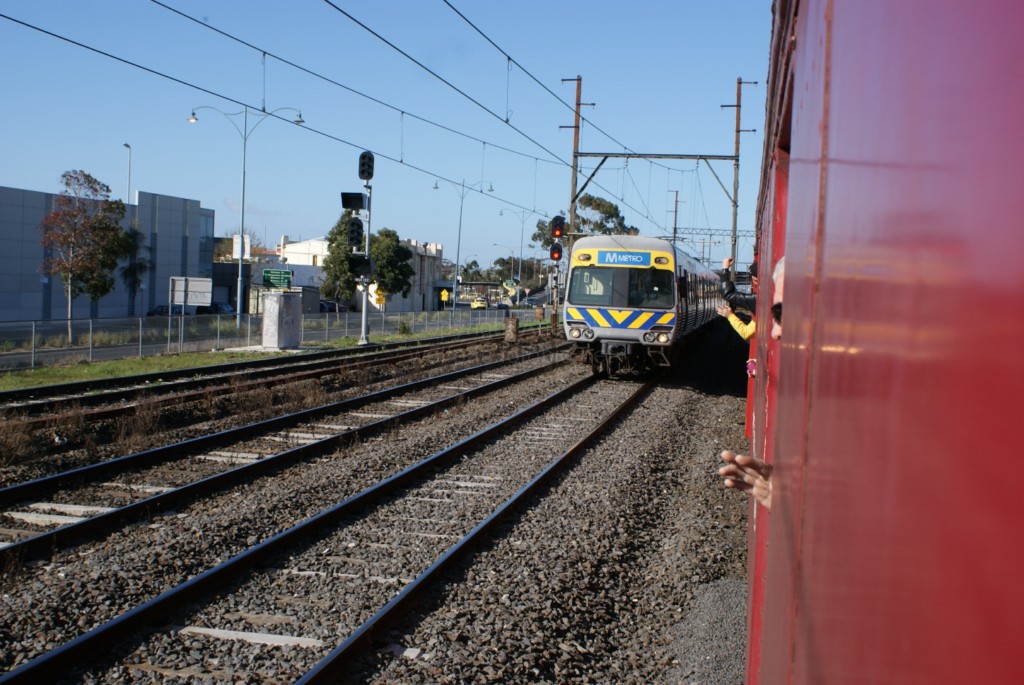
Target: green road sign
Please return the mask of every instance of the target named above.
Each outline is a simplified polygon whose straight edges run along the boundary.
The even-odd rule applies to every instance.
[[[291,287],[292,273],[290,270],[283,270],[267,269],[263,271],[263,285],[280,288],[287,288]]]

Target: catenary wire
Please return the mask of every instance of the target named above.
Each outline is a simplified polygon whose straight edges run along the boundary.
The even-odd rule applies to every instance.
[[[216,28],[158,0],[149,0],[154,4],[242,45],[294,68],[366,99],[387,108],[400,113],[403,117],[407,115],[428,124],[462,137],[482,143],[486,149],[487,144],[497,149],[541,162],[571,166],[541,145],[542,149],[556,157],[556,161],[541,158],[492,143],[414,114],[345,85],[319,73],[259,47],[221,29]],[[532,142],[537,143],[517,128],[509,124],[507,116],[503,119],[432,71],[354,18],[350,15],[339,9],[345,16],[422,68],[501,121],[512,128]],[[609,193],[627,207],[647,219],[652,221],[649,210],[642,212],[631,205],[622,197],[595,181],[594,185]],[[508,57],[509,63],[514,63],[522,69],[512,58]],[[396,160],[403,164],[404,154],[402,159]],[[443,180],[450,180],[443,177],[437,176]],[[337,9],[332,3],[326,3]],[[385,155],[379,155],[388,159]],[[413,169],[412,165],[406,165]],[[548,90],[553,95],[555,94]]]
[[[78,47],[137,69],[242,107],[246,107],[260,113],[301,129],[360,150],[366,150],[369,148],[307,125],[299,125],[287,118],[270,112],[266,112],[260,107],[209,89],[107,52],[7,15],[0,13],[0,18],[4,19]],[[456,185],[461,185],[461,181],[450,179],[443,175],[395,158],[383,153],[374,152],[375,155],[419,172]],[[535,208],[529,208],[497,195],[467,188],[497,201],[516,208],[531,211]]]
[[[266,50],[223,30],[213,26],[158,0],[150,0],[150,2],[198,25],[253,50],[309,75],[384,107],[427,124],[464,138],[489,145],[500,150],[516,155],[553,164],[560,163],[545,159],[539,158],[533,155],[492,143],[410,112],[346,85],[320,73]]]

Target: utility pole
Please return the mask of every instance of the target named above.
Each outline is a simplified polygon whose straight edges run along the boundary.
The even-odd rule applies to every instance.
[[[731,277],[735,283],[736,259],[737,231],[738,198],[740,151],[740,132],[756,132],[756,129],[741,130],[741,85],[757,85],[757,82],[744,82],[741,77],[737,77],[736,94],[736,105],[721,105],[722,108],[735,107],[736,115],[734,152],[734,176],[732,200],[732,222],[730,254],[733,264],[730,270]]]
[[[596,103],[581,103],[582,77],[578,75],[575,79],[562,79],[562,83],[576,81],[576,92],[574,126],[570,127],[563,126],[559,128],[574,128],[573,153],[571,171],[571,191],[569,207],[567,253],[570,254],[576,231],[576,218],[577,184],[579,150],[581,109],[583,105],[592,106]]]
[[[678,190],[673,190],[675,196],[674,207],[673,231],[672,236],[672,243],[675,247],[677,238],[678,214],[678,206],[679,202],[678,197]]]

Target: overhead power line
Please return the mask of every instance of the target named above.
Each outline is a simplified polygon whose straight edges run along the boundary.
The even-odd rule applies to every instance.
[[[544,90],[569,110],[575,112],[575,109],[572,104],[564,100],[536,77],[513,57],[502,48],[492,39],[447,0],[442,1],[467,24],[519,69]],[[580,118],[582,122],[588,123],[594,129],[625,150],[632,153],[636,152],[602,129],[581,114]],[[662,168],[670,169],[671,167],[659,164]]]
[[[566,166],[572,166],[567,162],[504,118],[481,103],[388,40],[344,10],[337,6],[330,0],[322,0],[328,5],[357,25],[441,82],[502,123],[510,128]],[[631,205],[621,196],[594,181],[594,185],[608,193],[624,205],[645,218],[650,218],[649,213],[639,210]],[[512,58],[503,52],[511,60]]]
[[[440,123],[410,112],[339,82],[327,76],[275,54],[223,30],[213,26],[158,0],[149,0],[154,4],[196,24],[244,46],[298,70],[400,114],[414,119],[461,137],[493,147],[512,154],[547,163],[556,163],[532,155],[487,141]]]
[[[548,154],[554,159],[566,166],[571,166],[555,153],[514,125],[447,80],[382,36],[339,7],[329,0],[322,0],[328,5],[357,25],[422,69],[461,95],[466,99],[510,128]]]
[[[0,13],[0,18],[22,26],[67,43],[148,73],[242,107],[246,107],[293,126],[297,126],[303,130],[360,150],[368,150],[369,148],[307,125],[298,125],[288,118],[264,110],[263,108],[187,81],[107,52],[7,15]],[[386,154],[373,151],[375,155],[411,169],[459,186],[460,180],[450,179],[443,175],[392,157]],[[512,207],[532,212],[534,209],[491,193],[476,192]]]

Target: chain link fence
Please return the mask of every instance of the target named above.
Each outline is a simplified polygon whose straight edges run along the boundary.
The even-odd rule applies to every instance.
[[[155,317],[16,322],[0,322],[0,371],[165,354],[262,347],[262,316],[242,314],[240,327],[234,314]],[[373,312],[367,314],[367,337],[373,343],[373,336],[427,334],[441,335],[448,331],[490,325],[500,328],[507,317],[516,316],[526,321],[534,321],[534,309],[515,310],[499,309],[454,311],[389,313]],[[342,338],[360,338],[362,330],[361,314],[357,312],[305,314],[300,324],[302,345],[313,347],[320,343]]]

